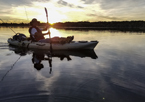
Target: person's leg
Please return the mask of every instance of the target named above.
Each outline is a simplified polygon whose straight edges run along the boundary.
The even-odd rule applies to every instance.
[[[42,39],[37,42],[49,43],[50,43],[50,39],[48,38],[46,39]]]

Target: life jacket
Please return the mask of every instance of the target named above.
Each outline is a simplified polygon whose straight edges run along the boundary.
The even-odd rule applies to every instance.
[[[30,37],[32,41],[38,41],[42,39],[45,39],[43,35],[41,30],[37,27],[35,26],[33,26],[29,28]],[[35,28],[37,31],[39,35],[36,35],[32,36],[31,32],[32,28]]]

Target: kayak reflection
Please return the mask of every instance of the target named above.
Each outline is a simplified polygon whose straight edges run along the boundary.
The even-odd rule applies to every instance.
[[[48,50],[44,50],[32,49],[20,48],[12,46],[9,45],[9,50],[14,51],[16,55],[17,54],[21,56],[24,56],[28,54],[32,54],[32,63],[34,64],[34,68],[38,70],[38,71],[42,69],[43,67],[44,69],[43,63],[42,65],[42,61],[48,61],[50,69],[50,74],[52,71],[52,58],[56,57],[60,59],[60,61],[64,61],[62,60],[67,59],[67,61],[71,61],[73,59],[69,56],[74,56],[83,58],[85,57],[89,57],[93,59],[97,59],[98,57],[94,51],[95,50],[84,50],[86,51],[82,50],[84,51],[80,50],[56,50],[51,52]]]

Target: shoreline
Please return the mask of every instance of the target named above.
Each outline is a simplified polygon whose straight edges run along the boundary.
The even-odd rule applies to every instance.
[[[119,32],[117,31],[126,32],[140,32],[145,33],[145,28],[127,28],[123,27],[125,28],[110,27],[49,27],[52,28],[58,29],[71,30],[78,30],[82,31],[80,30],[85,31],[93,30],[102,31],[108,31]],[[6,26],[1,26],[0,24],[0,28],[2,27],[6,27],[10,28],[8,27],[15,28],[29,28],[29,26],[18,26],[20,25],[14,26],[10,25]]]
[[[58,22],[53,24],[49,24],[50,27],[57,29],[73,30],[101,30],[99,31],[104,30],[119,31],[127,32],[125,31],[134,32],[145,32],[145,21],[111,21],[109,22],[105,21],[95,22],[79,21],[81,22]],[[0,23],[0,27],[21,27],[23,28],[31,26],[28,24],[30,23]],[[39,25],[43,27],[44,26],[46,26],[46,23],[40,23]]]

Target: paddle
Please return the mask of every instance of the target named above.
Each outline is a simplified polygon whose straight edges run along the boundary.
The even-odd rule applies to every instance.
[[[52,45],[51,41],[50,30],[49,32],[50,44],[50,58],[49,62],[50,68],[50,75],[52,71]],[[48,21],[48,13],[46,7],[45,8],[46,15],[47,21],[47,26],[49,24]]]
[[[51,41],[50,30],[49,32],[50,44],[50,52],[52,52],[52,46]],[[46,15],[47,21],[47,26],[49,24],[48,21],[48,13],[46,7],[45,8]]]

